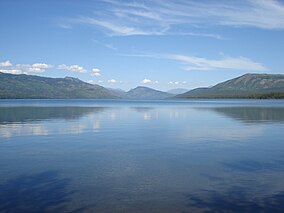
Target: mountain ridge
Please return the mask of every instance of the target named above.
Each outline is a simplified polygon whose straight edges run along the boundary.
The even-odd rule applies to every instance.
[[[255,74],[249,73],[220,83],[219,83],[212,87],[208,87],[198,88],[194,89],[182,94],[175,96],[175,98],[270,98],[268,97],[274,98],[278,97],[280,98],[284,98],[284,74]]]
[[[137,87],[132,89],[127,92],[128,96],[132,99],[163,99],[168,98],[173,96],[173,95],[166,92],[161,91],[153,89],[148,87],[142,86],[137,86]]]
[[[112,99],[114,98],[119,98],[103,87],[99,85],[90,84],[82,81],[80,79],[71,77],[59,78],[52,78],[30,75],[22,74],[16,75],[4,73],[0,73],[0,98],[5,99],[57,99],[70,99],[72,98],[77,99],[81,98],[88,99],[92,99],[99,98],[97,99],[108,98]]]
[[[189,91],[182,94],[176,95],[143,86],[138,86],[126,92],[126,91],[119,89],[106,88],[100,85],[87,83],[77,78],[67,76],[64,78],[53,78],[22,74],[17,75],[0,72],[0,98],[3,99],[119,99],[161,99],[178,98],[182,99],[195,98],[279,98],[284,99],[284,74],[253,74],[249,73],[223,82],[219,83],[214,86],[210,87],[197,88]]]

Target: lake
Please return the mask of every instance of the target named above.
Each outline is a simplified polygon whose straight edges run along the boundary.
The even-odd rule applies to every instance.
[[[0,100],[0,212],[116,212],[177,212],[181,213],[192,212],[231,212],[235,213],[246,212],[284,212],[284,101],[268,100],[200,100],[178,101],[137,101],[115,100]]]

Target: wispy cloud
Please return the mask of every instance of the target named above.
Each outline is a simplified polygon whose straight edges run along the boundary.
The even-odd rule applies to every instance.
[[[248,58],[242,57],[235,57],[237,58],[228,57],[220,59],[210,59],[199,57],[190,56],[182,55],[168,55],[167,58],[181,62],[185,64],[184,70],[190,70],[188,71],[195,70],[205,70],[226,69],[240,70],[253,71],[267,71],[268,69],[263,65],[261,63],[255,62]]]
[[[148,31],[144,29],[140,29],[136,27],[133,27],[127,26],[122,23],[116,23],[111,20],[102,20],[94,18],[88,17],[81,17],[76,20],[76,21],[80,23],[88,24],[98,26],[102,28],[108,30],[105,32],[111,36],[122,36],[141,35],[162,35],[163,31],[166,31],[164,30],[154,30]]]
[[[105,44],[105,48],[106,47],[109,49],[116,51],[119,49],[117,48],[111,44]]]
[[[119,49],[117,47],[110,43],[105,43],[95,39],[92,39],[93,42],[100,45],[105,47],[109,49],[114,51],[118,51]]]
[[[101,0],[99,5],[104,5],[103,11],[98,7],[93,16],[81,16],[77,18],[73,18],[69,20],[70,22],[88,24],[103,29],[108,35],[115,36],[148,35],[183,35],[208,37],[222,40],[222,36],[203,32],[196,32],[196,26],[206,26],[207,28],[211,26],[227,26],[252,27],[266,29],[284,29],[284,6],[280,1],[274,0],[266,0],[218,1],[204,1],[182,0],[173,1],[169,0],[143,1],[143,3],[134,1]],[[195,29],[193,32],[187,29]]]
[[[223,58],[219,59],[211,59],[202,57],[198,57],[189,55],[171,54],[128,54],[122,56],[137,57],[144,57],[158,59],[163,59],[175,61],[179,62],[183,64],[183,69],[190,71],[198,70],[202,71],[209,70],[214,70],[227,69],[234,70],[255,71],[268,71],[269,69],[265,67],[262,63],[256,62],[251,59],[245,57],[239,56],[241,57],[227,57],[223,56]]]

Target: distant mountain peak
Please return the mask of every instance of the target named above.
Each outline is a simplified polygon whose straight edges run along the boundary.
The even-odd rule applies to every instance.
[[[132,89],[129,90],[132,90],[143,89],[156,90],[154,89],[149,87],[143,86],[138,86]]]
[[[127,92],[128,96],[133,99],[161,99],[168,98],[172,96],[172,94],[169,94],[169,93],[157,90],[155,90],[155,89],[143,86],[137,86],[136,88],[132,89]]]
[[[148,89],[155,90],[155,89],[149,87],[143,86],[138,86],[130,90],[144,89]]]

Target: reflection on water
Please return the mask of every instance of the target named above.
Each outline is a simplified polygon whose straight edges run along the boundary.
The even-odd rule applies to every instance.
[[[30,107],[24,106],[26,107],[0,107],[0,136],[8,138],[14,135],[38,135],[61,134],[79,134],[83,132],[83,130],[87,128],[86,122],[78,122],[78,120],[85,116],[91,116],[94,120],[94,129],[100,129],[99,120],[94,119],[95,115],[102,112],[108,108],[104,107]],[[69,125],[62,125],[66,122]],[[47,119],[48,123],[45,122]]]
[[[233,118],[239,120],[246,122],[284,122],[284,108],[282,107],[221,107],[217,108],[212,108],[212,110],[225,115]]]
[[[0,107],[0,124],[14,123],[23,122],[21,123],[32,121],[39,121],[49,119],[78,119],[87,114],[99,113],[105,109],[107,109],[103,107]]]
[[[280,171],[284,170],[284,160],[280,159],[281,160],[271,161],[266,161],[262,162],[253,160],[247,160],[245,159],[243,160],[231,162],[225,162],[223,163],[224,167],[225,167],[234,171],[243,172],[253,172]]]
[[[31,176],[25,175],[20,176],[14,179],[12,179],[1,185],[0,186],[0,212],[22,212],[26,211],[39,212],[45,212],[49,209],[53,209],[56,210],[61,204],[66,202],[70,194],[65,192],[65,187],[69,184],[67,179],[57,180],[57,173],[52,171],[48,172],[45,172]]]
[[[283,119],[284,102],[258,103],[241,100],[241,102],[223,101],[217,103],[208,101],[184,102],[131,102],[101,101],[95,102],[77,101],[75,107],[70,100],[55,102],[46,100],[39,106],[34,106],[32,101],[25,101],[25,106],[17,105],[8,108],[7,102],[0,109],[0,212],[150,212],[283,212],[284,208],[284,144]]]
[[[138,112],[145,113],[150,111],[154,109],[154,107],[147,107],[143,106],[145,107],[130,107],[133,109],[137,111]]]
[[[186,196],[189,200],[188,205],[191,211],[184,211],[187,212],[195,212],[218,213],[222,212],[239,213],[252,213],[264,213],[268,212],[275,213],[282,213],[284,208],[284,191],[270,196],[258,198],[250,195],[246,194],[246,188],[233,187],[227,190],[229,191],[222,192],[210,190],[203,192],[203,195],[193,195],[189,194]]]
[[[67,208],[66,203],[70,202],[72,195],[76,191],[68,191],[68,187],[71,183],[70,179],[59,178],[58,172],[54,171],[47,171],[38,174],[30,175],[22,175],[6,182],[0,186],[0,212],[7,213],[15,213],[30,212],[34,213],[43,212],[66,212],[68,207]],[[79,212],[87,210],[87,207],[76,209],[71,212]]]

